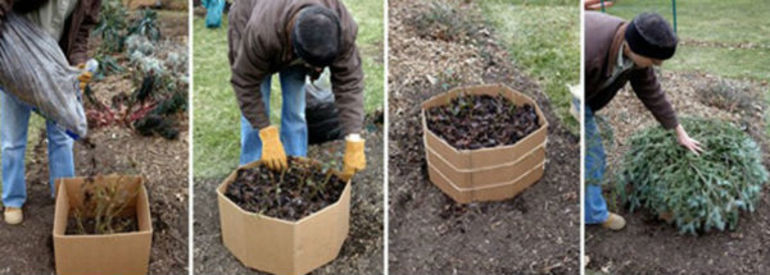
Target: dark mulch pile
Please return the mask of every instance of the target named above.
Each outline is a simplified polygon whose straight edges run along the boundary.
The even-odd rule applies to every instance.
[[[516,106],[508,99],[500,95],[495,96],[483,95],[464,95],[453,99],[450,104],[431,108],[426,111],[426,119],[427,125],[430,130],[446,140],[454,147],[462,150],[494,147],[502,145],[512,145],[540,127],[537,114],[531,105]]]
[[[275,171],[263,166],[245,169],[239,169],[235,181],[228,186],[225,195],[231,200],[245,210],[281,219],[298,220],[322,209],[338,200],[345,187],[346,183],[331,172],[324,169],[318,164],[291,157],[288,160],[288,169],[281,171]]]
[[[97,224],[103,224],[104,222],[97,221],[95,218],[81,218],[71,217],[68,222],[65,234],[70,235],[94,235],[105,234],[104,230],[97,230]],[[110,227],[114,231],[108,234],[134,232],[138,231],[138,224],[135,216],[128,216],[126,217],[115,217],[110,222]]]

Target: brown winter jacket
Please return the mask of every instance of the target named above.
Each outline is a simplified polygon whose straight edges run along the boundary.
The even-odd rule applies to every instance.
[[[651,112],[656,119],[667,129],[675,128],[678,124],[676,113],[666,97],[652,67],[641,69],[632,69],[622,73],[615,81],[603,90],[598,90],[604,81],[610,78],[617,60],[620,47],[623,43],[627,22],[619,18],[596,12],[585,12],[585,64],[585,97],[586,103],[593,111],[597,111],[606,106],[609,102],[629,80],[636,95]]]
[[[66,21],[59,44],[71,64],[76,65],[87,61],[88,39],[92,28],[98,23],[101,0],[79,0],[77,6]],[[23,13],[41,7],[49,0],[0,0],[0,28],[2,28],[2,22],[6,13],[10,11],[12,6],[16,12]],[[14,6],[13,2],[17,2]]]
[[[265,105],[261,100],[260,87],[264,79],[290,66],[292,61],[297,59],[291,47],[290,34],[292,19],[301,9],[310,5],[322,5],[336,12],[340,19],[342,37],[340,54],[330,67],[332,87],[336,103],[340,113],[340,119],[347,134],[360,132],[363,122],[363,98],[364,78],[361,61],[355,42],[357,34],[357,25],[343,4],[337,0],[285,0],[281,1],[263,0],[236,0],[230,9],[228,30],[229,58],[232,72],[231,83],[239,102],[240,108],[245,118],[256,128],[262,129],[270,124]]]

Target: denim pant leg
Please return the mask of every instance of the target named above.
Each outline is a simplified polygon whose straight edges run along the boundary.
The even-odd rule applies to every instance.
[[[246,118],[241,114],[241,146],[240,165],[244,165],[258,160],[261,158],[262,148],[262,143],[258,133],[260,129],[254,128]],[[260,87],[260,92],[262,96],[262,101],[265,105],[265,110],[269,119],[270,111],[271,76],[267,76]]]
[[[46,125],[48,144],[49,174],[49,181],[51,192],[51,196],[54,197],[55,193],[54,183],[55,179],[74,177],[75,173],[74,165],[73,148],[74,140],[69,136],[52,121],[47,119]]]
[[[28,125],[31,109],[19,101],[15,98],[8,95],[4,92],[0,92],[0,142],[2,145],[2,199],[4,206],[8,207],[21,208],[26,200],[25,161],[25,153],[27,142]]]
[[[282,89],[282,93],[283,103],[282,107],[280,136],[287,155],[304,157],[307,155],[308,143],[308,131],[305,114],[306,100],[305,92],[306,72],[304,68],[300,66],[295,66],[280,72],[280,78]]]
[[[602,223],[607,220],[609,214],[606,202],[602,194],[602,189],[600,185],[603,179],[606,165],[606,157],[601,138],[592,110],[587,107],[584,112],[585,137],[586,147],[585,166],[584,168],[586,188],[585,199],[585,220],[586,224],[595,224]]]

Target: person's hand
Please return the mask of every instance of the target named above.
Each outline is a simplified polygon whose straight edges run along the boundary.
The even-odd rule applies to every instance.
[[[678,125],[676,128],[677,139],[679,144],[683,146],[695,154],[699,156],[701,152],[703,152],[700,142],[690,137],[682,126]]]
[[[601,10],[602,6],[601,0],[585,0],[584,3],[584,9],[587,10]],[[613,1],[604,1],[604,8],[608,8],[614,5]]]
[[[350,134],[346,139],[346,146],[345,151],[343,168],[342,175],[342,179],[346,181],[350,180],[354,174],[362,170],[366,167],[366,162],[364,149],[365,147],[365,140],[361,138],[358,134]]]
[[[270,169],[277,171],[282,171],[288,168],[287,159],[283,146],[279,138],[279,130],[274,126],[269,126],[259,130],[259,135],[262,142],[262,150],[261,161]]]
[[[82,71],[81,75],[78,76],[80,90],[83,91],[88,84],[91,80],[94,74],[88,71],[85,71],[85,63],[81,63],[76,67]]]

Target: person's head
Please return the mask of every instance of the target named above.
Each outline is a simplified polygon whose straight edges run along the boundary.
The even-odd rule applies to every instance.
[[[306,66],[318,73],[331,64],[336,58],[339,53],[341,31],[340,28],[339,18],[334,11],[319,5],[313,5],[302,9],[296,17],[291,34],[291,40],[294,53],[306,63]]]
[[[655,65],[660,66],[664,60],[669,59],[674,55],[678,41],[678,38],[669,24],[663,17],[656,13],[642,13],[637,16],[629,23],[625,33],[625,40],[627,47],[626,55],[632,60],[637,67],[644,68]]]

